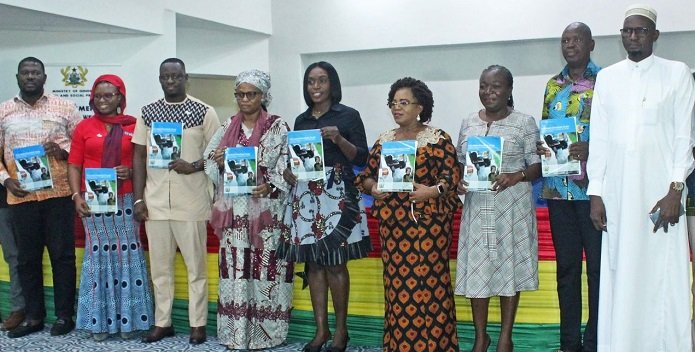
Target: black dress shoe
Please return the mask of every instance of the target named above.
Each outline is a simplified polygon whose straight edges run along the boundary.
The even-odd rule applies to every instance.
[[[67,334],[75,328],[75,324],[73,320],[69,318],[68,319],[60,318],[55,321],[50,331],[51,336],[58,336]]]
[[[174,329],[172,326],[168,327],[164,327],[154,326],[154,328],[150,330],[150,332],[142,337],[141,341],[144,343],[150,343],[159,341],[166,337],[171,337],[175,335]]]
[[[197,345],[206,342],[206,335],[205,326],[200,326],[202,327],[191,327],[189,342],[190,344]]]
[[[306,344],[302,350],[302,352],[321,352],[326,344],[327,344],[328,340],[325,340],[321,345],[317,346],[312,346],[311,343]]]
[[[14,329],[8,332],[7,335],[10,338],[17,338],[25,336],[33,333],[38,332],[44,329],[44,324],[42,321],[32,325],[27,321],[25,321]]]
[[[325,352],[345,352],[347,348],[347,345],[350,339],[351,338],[347,337],[345,343],[346,344],[342,347],[338,347],[332,344],[327,349],[326,347]]]

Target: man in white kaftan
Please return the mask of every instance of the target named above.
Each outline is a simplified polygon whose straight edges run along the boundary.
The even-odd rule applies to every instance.
[[[683,182],[693,168],[693,107],[695,103],[695,86],[688,67],[684,63],[667,60],[653,55],[653,44],[659,36],[656,26],[656,11],[643,5],[628,8],[621,33],[623,45],[628,53],[627,59],[602,70],[597,76],[591,114],[589,157],[587,167],[592,220],[597,228],[603,230],[598,323],[598,351],[621,352],[647,351],[652,352],[670,352],[691,351],[690,316],[689,250],[686,221],[679,211],[684,198]],[[655,225],[647,215],[658,208],[662,212]]]

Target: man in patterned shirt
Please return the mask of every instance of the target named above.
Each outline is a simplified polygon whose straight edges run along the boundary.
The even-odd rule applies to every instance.
[[[133,164],[134,210],[137,220],[144,221],[148,238],[151,273],[155,297],[155,327],[141,340],[149,344],[174,335],[171,316],[174,293],[174,258],[178,247],[186,264],[188,275],[189,321],[191,327],[190,344],[205,343],[208,308],[206,221],[210,216],[211,197],[208,191],[208,179],[204,172],[203,151],[220,125],[215,110],[210,106],[186,94],[186,84],[188,77],[185,70],[185,64],[178,58],[169,58],[161,63],[159,80],[165,97],[145,106],[137,120],[133,138],[134,148]],[[180,158],[170,161],[167,169],[146,167],[147,153],[151,140],[150,136],[153,122],[173,122],[182,124],[182,140],[178,151]]]
[[[7,334],[11,339],[43,330],[46,313],[44,302],[42,258],[44,247],[48,247],[53,273],[55,314],[57,319],[51,330],[51,335],[62,335],[71,331],[75,325],[73,321],[76,281],[74,230],[75,212],[67,179],[67,160],[72,134],[81,117],[73,102],[48,94],[44,94],[44,84],[47,78],[43,64],[38,58],[28,57],[20,61],[16,77],[20,91],[18,96],[0,104],[0,144],[5,162],[0,161],[0,180],[8,191],[7,198],[15,228],[15,237],[18,250],[18,271],[25,301],[25,321]],[[18,180],[17,167],[12,153],[15,148],[42,144],[48,158],[54,187],[30,192],[22,189]]]
[[[547,200],[553,242],[556,253],[556,270],[557,288],[560,307],[560,351],[596,351],[597,337],[597,324],[601,244],[601,232],[595,229],[590,218],[590,206],[586,191],[588,184],[586,169],[586,162],[588,157],[589,127],[593,89],[597,74],[600,69],[589,57],[594,45],[590,28],[584,23],[575,22],[567,26],[561,36],[561,50],[567,64],[560,73],[549,80],[546,87],[542,119],[567,118],[576,118],[579,141],[569,147],[569,156],[581,162],[582,171],[580,175],[561,177],[545,177],[541,197]],[[581,285],[582,267],[582,251],[586,254],[589,302],[589,317],[584,331],[583,348],[581,335],[582,301]],[[537,141],[538,154],[543,155],[549,151],[544,145],[543,141]]]

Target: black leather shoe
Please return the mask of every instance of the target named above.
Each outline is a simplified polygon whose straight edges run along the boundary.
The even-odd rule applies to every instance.
[[[206,335],[205,326],[200,326],[202,327],[191,327],[189,342],[190,344],[197,345],[206,342]]]
[[[345,343],[346,344],[342,347],[339,347],[332,344],[324,350],[326,351],[324,352],[345,352],[347,348],[347,344],[348,344],[350,339],[351,338],[347,337]]]
[[[312,346],[311,343],[306,344],[302,350],[302,352],[319,352],[323,351],[325,345],[327,344],[328,340],[328,339],[325,341],[320,345],[318,346]]]
[[[60,318],[55,321],[50,331],[51,336],[58,336],[67,334],[75,328],[75,322],[71,319]]]
[[[174,329],[172,326],[168,327],[164,327],[154,326],[154,328],[150,330],[150,332],[142,337],[141,341],[144,343],[150,343],[159,341],[166,337],[171,337],[175,335]]]
[[[17,338],[21,337],[37,332],[44,330],[44,324],[42,321],[34,324],[30,324],[28,320],[21,323],[21,324],[11,331],[8,332],[7,335],[10,338]]]

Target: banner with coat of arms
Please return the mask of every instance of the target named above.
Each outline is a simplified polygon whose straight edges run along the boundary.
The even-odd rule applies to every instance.
[[[91,117],[93,113],[89,104],[90,93],[94,80],[102,74],[115,74],[120,75],[121,66],[117,65],[103,65],[68,64],[64,65],[46,65],[45,70],[47,75],[47,79],[45,87],[45,92],[71,100],[75,103],[83,118]]]

